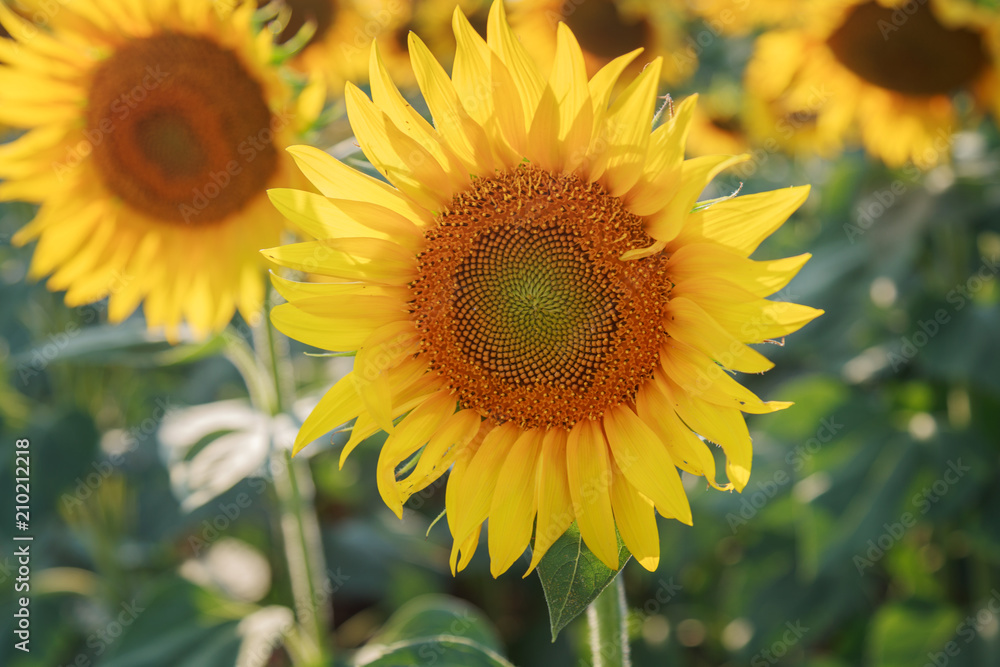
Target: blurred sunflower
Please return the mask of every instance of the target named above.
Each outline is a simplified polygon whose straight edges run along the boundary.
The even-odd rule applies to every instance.
[[[707,94],[699,97],[699,103],[693,114],[687,142],[687,155],[696,157],[708,155],[729,154],[737,154],[747,152],[750,148],[743,125],[741,110],[742,100],[742,91],[735,85],[721,85]]]
[[[339,95],[346,81],[363,81],[367,75],[368,51],[373,38],[378,41],[390,71],[396,76],[409,82],[412,78],[405,47],[405,30],[411,19],[415,3],[411,0],[258,0],[261,14],[271,19],[269,23],[278,43],[296,51],[290,63],[300,71],[322,75],[331,90]]]
[[[758,140],[769,140],[797,152],[837,153],[845,143],[859,138],[866,149],[893,167],[911,160],[924,169],[947,158],[949,139],[957,123],[957,106],[952,94],[967,93],[977,110],[1000,112],[1000,83],[996,65],[1000,52],[1000,14],[961,0],[930,0],[921,4],[899,0],[813,0],[807,12],[797,8],[789,14],[785,27],[760,36],[745,75],[751,110],[747,125]]]
[[[151,4],[134,0],[77,0],[53,17],[50,31],[40,31],[0,4],[0,21],[18,42],[0,40],[0,83],[6,92],[0,122],[29,130],[17,139],[0,147],[0,200],[26,200],[42,204],[35,218],[13,237],[17,245],[37,240],[29,274],[36,279],[50,274],[48,288],[67,291],[65,301],[71,308],[109,296],[109,320],[122,321],[142,302],[149,327],[164,327],[172,340],[184,320],[198,336],[225,326],[237,309],[248,319],[260,311],[264,290],[264,267],[257,250],[278,243],[285,222],[267,201],[265,187],[303,182],[284,151],[301,121],[286,85],[270,65],[271,43],[250,29],[254,6],[242,3],[232,10],[197,0],[171,0]]]
[[[802,0],[771,0],[754,2],[750,0],[686,0],[686,6],[691,12],[703,19],[710,29],[718,34],[737,35],[745,34],[759,27],[787,21],[789,17],[802,10],[804,4]]]
[[[556,27],[559,22],[567,23],[581,47],[588,77],[592,75],[615,58],[640,48],[644,49],[644,57],[634,60],[626,72],[627,77],[635,76],[654,57],[662,57],[661,76],[666,82],[677,83],[689,77],[697,67],[697,53],[685,40],[684,14],[684,0],[513,0],[509,2],[511,25],[537,63],[547,67],[552,61],[557,48]]]
[[[392,185],[361,174],[316,148],[291,148],[299,165],[324,196],[289,189],[271,191],[276,206],[318,240],[264,250],[267,257],[289,268],[327,275],[341,284],[308,284],[273,278],[286,301],[270,314],[276,327],[296,339],[327,350],[358,350],[353,371],[330,389],[302,426],[295,450],[356,417],[342,460],[363,439],[384,428],[389,434],[378,459],[377,484],[384,501],[399,516],[407,499],[451,469],[446,495],[454,570],[465,568],[477,545],[482,523],[489,518],[489,552],[494,576],[511,567],[534,535],[532,567],[575,519],[589,548],[610,567],[618,567],[616,529],[644,568],[655,569],[660,555],[654,511],[691,524],[691,511],[676,467],[706,478],[713,487],[743,489],[751,472],[751,442],[741,412],[768,413],[789,404],[761,402],[721,367],[757,374],[773,365],[748,344],[782,337],[815,318],[821,311],[763,298],[788,284],[809,255],[758,263],[747,256],[805,200],[809,188],[794,188],[721,201],[693,212],[697,197],[716,174],[744,157],[716,156],[683,161],[683,146],[696,100],[688,98],[671,119],[650,133],[662,60],[657,58],[609,105],[612,89],[637,52],[616,58],[588,81],[584,56],[570,28],[560,25],[551,77],[544,78],[512,32],[499,1],[490,11],[487,42],[480,38],[460,11],[453,16],[457,50],[451,79],[418,37],[409,37],[413,70],[436,123],[430,126],[400,95],[373,48],[371,60],[372,101],[354,85],[347,85],[347,110],[362,150]],[[695,432],[723,447],[730,484],[717,483],[713,455]]]

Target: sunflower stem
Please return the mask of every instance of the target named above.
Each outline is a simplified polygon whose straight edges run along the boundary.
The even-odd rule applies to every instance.
[[[293,458],[289,449],[275,447],[272,453],[272,472],[275,490],[279,503],[282,538],[295,606],[295,614],[304,632],[305,655],[299,665],[329,665],[334,654],[326,632],[332,621],[329,614],[329,582],[325,579],[326,567],[319,524],[313,503],[315,491],[308,462],[305,458]],[[272,415],[289,413],[294,402],[295,388],[287,340],[273,329],[265,315],[253,327],[254,341],[262,366],[268,370],[273,386]],[[326,582],[321,594],[319,584]],[[269,302],[265,307],[265,312],[269,310]]]
[[[623,578],[619,575],[604,589],[587,609],[587,616],[589,628],[592,663],[594,667],[631,667],[627,627],[627,612],[624,589]]]

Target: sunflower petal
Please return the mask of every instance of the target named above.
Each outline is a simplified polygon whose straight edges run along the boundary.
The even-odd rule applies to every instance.
[[[575,516],[583,539],[592,552],[606,565],[613,570],[619,570],[619,553],[610,496],[611,474],[608,447],[600,428],[589,419],[576,423],[568,436],[566,454],[566,468]]]
[[[624,406],[618,406],[607,411],[603,420],[609,446],[617,466],[629,481],[642,493],[652,500],[661,515],[675,518],[689,525],[693,522],[686,494],[673,460],[654,432],[630,409]]]
[[[499,474],[489,513],[489,524],[488,541],[491,564],[491,574],[495,577],[504,572],[524,553],[530,539],[537,507],[536,484],[536,474],[544,432],[538,428],[523,432],[510,450]]]

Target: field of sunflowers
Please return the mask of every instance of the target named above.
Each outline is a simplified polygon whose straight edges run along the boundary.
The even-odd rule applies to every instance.
[[[1000,660],[1000,2],[974,0],[0,0],[0,665],[15,667],[771,667],[988,667]]]

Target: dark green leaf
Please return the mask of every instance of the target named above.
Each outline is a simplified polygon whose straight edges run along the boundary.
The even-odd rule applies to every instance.
[[[414,639],[443,635],[464,638],[495,651],[502,651],[502,645],[496,632],[480,611],[463,600],[443,595],[425,595],[414,599],[402,606],[388,621],[369,643],[386,645]]]
[[[943,651],[946,644],[955,637],[960,619],[958,612],[943,606],[908,604],[889,604],[882,607],[875,615],[870,632],[868,645],[869,663],[886,667],[900,667],[923,664],[929,660],[927,655]],[[955,642],[961,646],[968,640]]]
[[[405,641],[389,645],[366,646],[356,655],[353,663],[354,667],[409,667],[422,664],[433,664],[439,667],[514,667],[495,651],[468,639],[446,635],[437,636]]]
[[[631,555],[619,538],[619,570],[611,570],[605,565],[587,548],[575,523],[552,546],[540,562],[537,569],[542,585],[549,611],[552,640],[596,598],[626,564]]]

